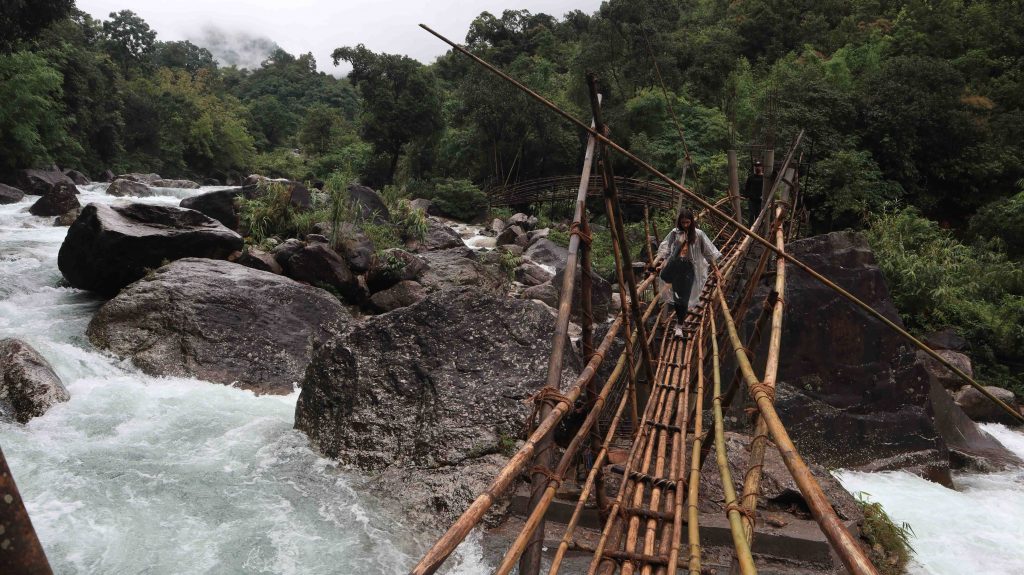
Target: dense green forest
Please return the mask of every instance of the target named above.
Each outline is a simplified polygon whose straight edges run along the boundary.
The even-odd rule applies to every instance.
[[[983,379],[1024,390],[1024,85],[1024,2],[1017,0],[609,0],[594,14],[575,11],[560,17],[514,10],[478,16],[463,39],[468,47],[581,118],[590,116],[584,74],[597,73],[605,96],[605,114],[615,139],[669,174],[681,175],[685,149],[669,113],[667,98],[681,119],[695,172],[687,181],[704,195],[721,195],[726,187],[725,151],[772,143],[783,150],[801,128],[806,130],[802,165],[811,231],[867,228],[906,322],[918,332],[953,324],[969,339]],[[303,180],[357,178],[377,188],[392,184],[413,196],[457,195],[460,204],[479,202],[486,185],[577,172],[582,153],[582,135],[463,57],[449,53],[428,66],[404,56],[374,52],[363,46],[339,46],[332,57],[353,67],[346,79],[320,73],[311,54],[295,56],[278,49],[256,71],[218,66],[208,50],[188,42],[163,42],[139,16],[123,10],[100,22],[75,9],[73,0],[13,1],[0,10],[0,173],[54,163],[92,173],[137,171],[230,181],[252,172]],[[617,173],[640,175],[623,162]]]

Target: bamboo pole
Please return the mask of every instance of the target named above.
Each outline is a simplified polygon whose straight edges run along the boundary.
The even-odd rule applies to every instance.
[[[574,292],[577,267],[577,254],[581,241],[581,234],[573,233],[570,237],[552,345],[545,388],[559,391],[564,357],[564,350],[568,337],[568,329]],[[535,509],[543,496],[546,474],[553,461],[553,438],[550,433],[541,439],[535,457],[535,470],[531,477],[531,494],[529,508]],[[589,137],[584,160],[573,223],[574,228],[579,229],[585,220],[586,196],[595,148],[594,137]],[[521,575],[539,575],[541,552],[544,531],[542,522],[540,528],[531,540],[521,560],[520,571]],[[550,402],[545,401],[540,404],[540,419],[546,418],[551,415],[552,407]],[[597,94],[594,105],[599,109],[601,97]],[[589,303],[589,291],[584,297],[584,302]]]
[[[700,547],[698,502],[700,466],[701,462],[699,455],[701,451],[703,428],[704,375],[703,370],[704,358],[702,345],[698,349],[698,379],[693,446],[691,450],[691,460],[688,499],[688,515],[689,573],[694,574],[700,574]],[[675,575],[675,561],[670,559],[670,568],[669,575]],[[681,517],[682,511],[681,496],[675,512]],[[673,542],[678,556],[678,539]]]
[[[542,96],[475,55],[423,24],[420,27],[518,88],[528,95],[578,127],[586,131],[603,144],[621,154],[639,167],[660,179],[699,205],[707,209],[735,227],[761,245],[778,253],[772,243],[763,238],[734,218],[726,214],[690,190],[678,184],[666,175],[613,141],[606,135],[580,121]],[[975,380],[916,338],[894,323],[872,307],[793,256],[783,253],[778,255],[811,276],[825,286],[834,291],[903,337],[912,344],[948,369],[959,378],[969,384],[998,405],[1016,420],[1024,423],[1024,416],[996,397]]]
[[[742,211],[739,190],[738,167],[737,152],[733,149],[727,150],[727,159],[729,182],[729,196],[734,214],[737,220],[742,221]]]
[[[765,419],[758,415],[752,441],[748,467],[743,486],[742,504],[745,511],[743,518],[745,539],[752,544],[756,520],[757,499],[762,475],[762,469],[768,437]],[[772,319],[767,357],[763,384],[774,392],[779,364],[781,346],[783,315],[785,295],[785,260],[779,259],[777,263],[775,282],[775,300],[772,312]],[[779,248],[784,250],[785,240],[782,219],[785,215],[785,207],[781,202],[776,210],[775,223],[776,241]]]
[[[755,574],[756,570],[749,547],[743,535],[743,529],[740,514],[737,508],[737,499],[730,471],[726,454],[723,418],[721,403],[721,381],[719,365],[719,354],[715,321],[713,313],[710,320],[712,334],[711,341],[712,345],[714,394],[713,409],[715,424],[715,439],[716,459],[721,477],[730,529],[741,572],[745,575]],[[728,315],[728,308],[724,304],[724,296],[722,300],[724,314]]]
[[[584,362],[588,361],[593,353],[593,320],[592,295],[592,269],[591,242],[582,242],[581,249],[581,265],[582,269],[581,284],[581,337]],[[581,228],[585,237],[591,237],[589,222],[584,202],[584,206],[578,206],[581,216]]]
[[[759,384],[744,351],[722,292],[719,288],[717,294],[722,308],[727,330],[749,391],[757,406],[785,463],[818,524],[848,571],[856,575],[877,575],[877,572],[859,545],[839,519],[823,491],[798,453],[778,415],[768,394]]]

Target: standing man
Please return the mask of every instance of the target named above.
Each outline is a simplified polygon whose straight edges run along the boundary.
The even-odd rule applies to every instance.
[[[764,169],[763,165],[761,161],[755,161],[752,172],[746,180],[743,195],[748,203],[748,208],[746,222],[748,226],[752,225],[754,221],[761,212],[763,187]]]

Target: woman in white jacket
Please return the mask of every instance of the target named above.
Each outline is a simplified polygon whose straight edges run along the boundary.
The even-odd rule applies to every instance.
[[[670,287],[662,292],[663,296],[675,306],[677,318],[676,335],[682,337],[682,325],[687,310],[698,305],[700,295],[709,275],[710,263],[715,262],[720,258],[721,254],[704,232],[697,227],[693,211],[685,208],[679,212],[676,221],[676,227],[668,234],[659,247],[657,258],[665,267],[673,257],[681,260],[684,265],[673,264],[670,269],[674,268],[682,270],[674,274],[672,278],[664,278]],[[692,281],[686,280],[692,263]]]

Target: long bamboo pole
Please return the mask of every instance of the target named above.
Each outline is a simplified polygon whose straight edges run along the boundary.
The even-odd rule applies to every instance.
[[[700,573],[701,556],[700,547],[698,502],[700,466],[701,462],[700,457],[702,441],[703,427],[704,375],[703,369],[704,361],[703,344],[698,349],[698,381],[693,445],[691,451],[691,459],[688,499],[687,503],[688,513],[689,573],[696,574]],[[676,508],[676,512],[680,517],[682,513],[681,496]],[[675,575],[675,562],[670,559],[671,568],[668,575]],[[678,546],[677,541],[673,544]]]
[[[755,526],[758,494],[760,487],[763,463],[768,440],[766,419],[758,415],[752,441],[748,467],[743,486],[742,504],[745,511],[743,515],[744,533],[748,544],[752,544]],[[777,263],[775,282],[775,301],[773,307],[769,343],[763,384],[774,392],[780,359],[785,291],[785,260],[779,259]],[[785,205],[780,203],[776,211],[775,221],[776,241],[779,248],[784,250],[785,239],[782,219],[785,215]]]
[[[713,364],[713,405],[716,459],[721,477],[731,534],[739,563],[741,572],[745,575],[755,574],[756,570],[749,546],[743,536],[743,529],[739,511],[736,509],[737,499],[727,459],[724,434],[724,427],[721,403],[721,378],[720,374],[716,324],[712,313],[710,320]],[[728,307],[724,305],[723,297],[723,311],[728,315]]]
[[[735,227],[761,245],[778,253],[774,245],[690,190],[680,185],[666,175],[613,141],[604,134],[588,126],[537,93],[480,58],[425,25],[419,24],[422,28],[460,52],[517,87],[528,95],[575,125],[591,134],[599,141],[624,156],[639,167],[660,179],[699,205],[707,209]],[[781,252],[779,256],[811,276],[879,321],[914,345],[999,406],[1016,420],[1024,423],[1024,416],[999,399],[968,375],[922,342],[869,305],[793,256]]]
[[[727,330],[749,391],[759,410],[784,461],[820,528],[849,571],[855,575],[877,575],[877,572],[857,542],[842,523],[819,485],[802,459],[777,414],[767,391],[759,384],[737,333],[722,291],[718,288],[717,293],[722,308]]]

